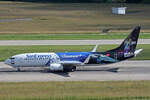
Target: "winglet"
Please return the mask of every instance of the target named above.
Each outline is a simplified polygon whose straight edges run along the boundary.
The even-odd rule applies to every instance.
[[[96,52],[96,50],[98,46],[98,45],[97,43],[91,52]]]
[[[88,55],[88,56],[82,64],[83,64],[83,65],[88,63],[91,56],[91,54]],[[97,43],[91,52],[96,52],[96,50],[98,46],[98,45]]]

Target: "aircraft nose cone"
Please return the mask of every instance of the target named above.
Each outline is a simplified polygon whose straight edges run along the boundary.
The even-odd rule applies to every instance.
[[[11,63],[10,59],[7,59],[7,61],[6,59],[4,63],[8,65],[11,65]]]

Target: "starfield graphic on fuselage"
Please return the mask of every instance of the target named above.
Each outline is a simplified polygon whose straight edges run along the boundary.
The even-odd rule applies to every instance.
[[[134,57],[142,51],[142,49],[136,50],[136,46],[137,44],[140,31],[140,27],[138,26],[133,29],[133,30],[128,36],[121,44],[120,46],[114,49],[106,51],[107,52],[96,52],[97,45],[95,46],[91,52],[65,52],[47,53],[31,53],[19,54],[11,57],[5,61],[5,64],[7,64],[13,67],[17,68],[18,71],[20,71],[20,67],[41,67],[48,66],[51,71],[75,71],[77,66],[92,65],[94,64],[99,66],[101,64],[107,64],[119,62],[130,58]]]

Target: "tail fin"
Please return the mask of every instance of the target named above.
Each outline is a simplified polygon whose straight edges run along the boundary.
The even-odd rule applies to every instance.
[[[109,52],[114,53],[114,55],[116,55],[118,60],[123,60],[129,58],[134,57],[134,54],[138,40],[139,35],[140,31],[140,26],[138,26],[133,29],[133,30],[128,36],[121,44],[120,46],[112,50],[106,51]],[[115,56],[114,58],[116,58]]]
[[[128,36],[122,43],[119,47],[118,49],[123,50],[126,52],[134,52],[135,51],[138,40],[139,35],[140,31],[140,26],[138,26],[133,29],[133,30]]]

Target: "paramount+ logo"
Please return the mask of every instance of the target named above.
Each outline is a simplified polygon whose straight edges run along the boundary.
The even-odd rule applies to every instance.
[[[127,52],[129,53],[124,53],[124,57],[130,57],[134,55],[134,53],[132,52]]]

